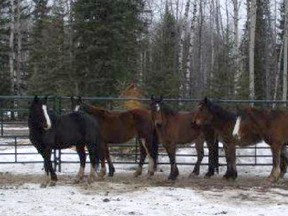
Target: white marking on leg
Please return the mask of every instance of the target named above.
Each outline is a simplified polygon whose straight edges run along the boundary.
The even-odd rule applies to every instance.
[[[50,118],[47,111],[47,105],[42,105],[42,107],[46,121],[47,125],[47,128],[43,128],[46,130],[50,129],[52,126]]]
[[[42,182],[40,187],[43,188],[47,187],[48,183],[49,185],[50,179],[50,175],[45,172],[44,176],[45,174],[44,178],[43,182]]]
[[[148,170],[149,174],[154,172],[154,161],[150,154],[149,153],[148,149],[147,149],[145,141],[142,141],[143,146],[148,156],[149,161]]]
[[[80,182],[83,178],[84,174],[84,167],[80,166],[79,170],[74,180],[74,184],[75,182],[76,184]]]
[[[240,138],[240,134],[239,133],[241,121],[241,117],[238,117],[235,124],[232,135],[234,136],[238,136],[236,137]]]

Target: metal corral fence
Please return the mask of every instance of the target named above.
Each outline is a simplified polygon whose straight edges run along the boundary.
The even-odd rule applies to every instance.
[[[27,126],[29,102],[33,100],[33,96],[0,96],[0,164],[24,163],[43,163],[43,160],[37,152],[35,148],[28,148],[32,146],[28,137],[28,124]],[[265,144],[260,144],[243,148],[237,148],[237,166],[266,166],[272,164],[272,159],[269,147]],[[114,164],[134,164],[138,163],[139,157],[139,144],[136,138],[129,143],[110,145],[110,152],[113,158]],[[284,103],[286,105],[287,101],[271,101],[225,100],[213,100],[228,109],[235,109],[236,106],[250,105],[268,107],[276,106],[282,108]],[[95,97],[83,97],[82,99],[88,103],[111,110],[123,110],[122,105],[124,101],[132,99]],[[179,145],[176,158],[179,165],[194,165],[196,161],[196,151],[193,144],[183,146]],[[50,96],[48,102],[48,107],[60,114],[71,112],[71,102],[69,97]],[[52,156],[52,160],[56,169],[61,172],[61,165],[65,163],[79,163],[78,157],[72,160],[64,156],[76,155],[76,151],[56,150]],[[177,110],[193,110],[199,100],[195,99],[167,99],[164,101]],[[160,144],[159,155],[159,164],[170,164],[166,152]],[[220,161],[220,165],[226,165],[223,149],[219,148]],[[142,101],[148,108],[150,99],[135,99]],[[205,149],[205,156],[203,161],[203,165],[207,165],[207,149]],[[32,155],[33,160],[29,159]]]

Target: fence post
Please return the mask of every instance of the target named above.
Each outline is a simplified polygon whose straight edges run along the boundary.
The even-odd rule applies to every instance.
[[[4,122],[4,112],[3,108],[4,110],[3,101],[2,99],[0,102],[0,108],[1,114],[0,112],[1,116],[1,136],[5,135],[4,134],[4,124],[3,126]]]
[[[54,159],[54,169],[57,170],[59,171],[57,172],[61,172],[61,149],[54,149],[53,155]],[[54,97],[53,98],[53,109],[57,116],[60,116],[62,112],[61,101],[62,100],[61,96],[56,96]]]

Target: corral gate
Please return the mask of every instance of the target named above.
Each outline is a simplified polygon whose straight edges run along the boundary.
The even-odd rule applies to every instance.
[[[32,146],[28,137],[28,124],[27,126],[29,102],[33,100],[33,96],[0,96],[0,164],[25,163],[43,163],[42,159],[37,152],[35,148],[33,152],[21,151],[28,146]],[[271,166],[272,160],[270,149],[267,145],[256,145],[243,148],[237,148],[237,166]],[[114,164],[137,164],[139,159],[138,149],[139,145],[136,138],[128,143],[110,145],[110,152],[113,157]],[[214,100],[212,101],[220,103],[228,109],[238,106],[248,105],[252,103],[256,106],[270,107],[274,105],[281,107],[284,103],[286,105],[287,101],[266,101],[234,100]],[[110,110],[121,110],[121,105],[123,101],[132,99],[97,97],[84,97],[83,100],[94,105],[103,107]],[[176,156],[177,164],[182,165],[194,165],[196,161],[196,152],[193,144],[188,144],[183,147],[180,144]],[[71,111],[71,103],[69,97],[50,96],[48,103],[48,107],[60,114],[66,113]],[[166,99],[166,102],[177,110],[193,110],[199,100],[195,99]],[[56,150],[52,155],[52,160],[56,169],[60,172],[62,163],[80,163],[78,158],[72,161],[65,160],[63,156],[70,154],[76,154],[76,152],[68,152],[61,150]],[[159,151],[159,164],[168,164],[168,156],[160,144]],[[224,152],[219,148],[220,162],[220,166],[227,165],[224,156]],[[40,160],[25,160],[27,155],[37,155]],[[207,149],[205,149],[205,156],[202,165],[207,165]],[[149,99],[136,99],[141,101],[149,107]],[[181,149],[190,147],[193,149],[188,152],[182,153]],[[188,163],[185,158],[189,158]]]

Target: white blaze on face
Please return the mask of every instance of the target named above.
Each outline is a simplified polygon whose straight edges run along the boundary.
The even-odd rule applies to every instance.
[[[48,127],[43,129],[47,130],[50,129],[52,125],[51,122],[50,118],[47,111],[47,106],[46,105],[42,105],[43,112],[46,120],[47,126]]]
[[[241,117],[239,116],[236,121],[233,131],[232,135],[233,133],[233,136],[237,136],[239,139],[240,137],[239,133],[241,121]]]
[[[156,107],[156,111],[159,112],[160,110],[160,106],[157,102]]]
[[[75,110],[76,112],[80,110],[80,105],[76,105],[75,108],[74,112]]]

